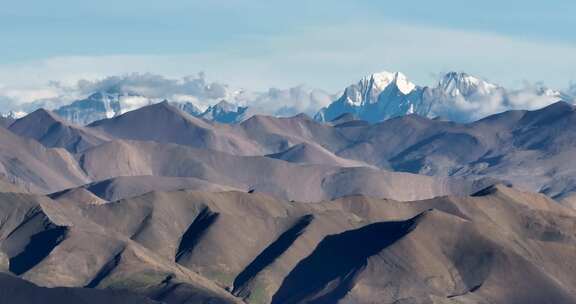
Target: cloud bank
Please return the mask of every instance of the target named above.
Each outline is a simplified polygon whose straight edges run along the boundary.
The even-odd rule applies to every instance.
[[[440,102],[435,103],[432,110],[433,116],[439,116],[454,121],[467,122],[477,120],[490,115],[510,110],[533,110],[541,108],[561,100],[574,103],[574,97],[569,94],[553,90],[546,87],[541,83],[532,84],[530,83],[525,83],[522,88],[509,90],[499,87],[490,93],[485,95],[459,96],[438,96],[430,97],[441,99]]]
[[[0,89],[0,102],[3,106],[4,114],[8,111],[29,112],[41,107],[49,109],[54,109],[80,99],[84,99],[97,92],[118,95],[123,112],[130,111],[149,104],[166,100],[183,103],[188,102],[203,110],[223,100],[242,106],[251,106],[255,112],[281,116],[288,116],[304,113],[313,116],[318,109],[329,104],[334,97],[320,89],[314,89],[303,86],[298,86],[286,89],[271,88],[264,92],[248,91],[232,87],[226,84],[207,80],[204,72],[196,75],[174,78],[148,73],[131,73],[125,75],[105,77],[101,79],[83,79],[71,84],[53,81],[40,90],[25,90],[17,91]]]
[[[0,101],[3,105],[3,112],[10,110],[20,113],[31,112],[40,107],[54,109],[70,103],[75,100],[86,98],[92,94],[100,92],[119,96],[122,112],[130,111],[152,103],[168,100],[172,102],[189,102],[202,111],[222,100],[241,106],[250,106],[252,112],[280,116],[291,116],[302,113],[312,116],[338,98],[339,94],[330,94],[322,90],[301,86],[285,89],[271,88],[263,92],[251,91],[234,88],[226,84],[207,80],[204,73],[176,78],[148,73],[132,73],[118,76],[111,76],[100,79],[82,79],[70,84],[52,81],[45,89],[25,91],[0,90],[5,95],[0,95]],[[573,101],[576,90],[576,83],[563,93],[549,89],[541,83],[532,84],[525,82],[522,88],[509,90],[499,86],[488,95],[456,96],[432,96],[431,98],[440,98],[441,102],[434,102],[433,114],[455,121],[473,121],[492,114],[514,109],[522,109],[531,110],[543,107],[559,100]]]

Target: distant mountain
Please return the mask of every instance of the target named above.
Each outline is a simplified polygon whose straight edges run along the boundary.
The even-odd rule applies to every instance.
[[[238,155],[263,155],[281,152],[293,145],[303,142],[312,142],[328,147],[332,150],[345,147],[347,143],[333,128],[315,121],[303,114],[287,118],[280,118],[263,115],[255,115],[233,126],[226,126],[187,114],[167,102],[162,102],[131,111],[116,117],[95,122],[89,125],[89,129],[95,129],[108,135],[113,138],[135,140],[155,141],[161,143],[171,143],[189,146],[196,148],[216,150]]]
[[[474,120],[474,118],[482,118],[476,116],[475,110],[482,105],[475,107],[475,103],[491,103],[490,98],[501,98],[505,93],[505,89],[476,77],[463,73],[449,72],[442,76],[436,87],[429,87],[423,88],[422,100],[429,105],[428,111],[419,114],[426,117],[439,117],[453,121],[466,122]]]
[[[131,148],[134,141],[154,142],[160,145],[179,145],[197,149],[223,152],[229,155],[274,158],[297,164],[342,167],[367,167],[385,170],[444,177],[457,177],[472,181],[489,178],[508,182],[528,190],[545,193],[558,200],[576,193],[576,168],[568,160],[576,148],[576,132],[573,127],[576,117],[575,106],[564,102],[559,102],[535,111],[514,110],[490,116],[476,122],[463,124],[440,119],[431,119],[413,114],[370,124],[350,114],[342,115],[330,123],[320,123],[303,114],[287,118],[256,115],[233,125],[223,125],[189,115],[165,101],[131,111],[115,117],[98,121],[84,127],[68,123],[47,111],[38,111],[10,125],[11,134],[32,139],[50,148],[62,147],[75,155],[81,165],[87,163],[84,154],[111,141],[123,140],[131,155],[141,148]],[[208,171],[186,171],[185,166],[176,166],[182,171],[174,176],[206,179],[206,172],[220,177],[225,168],[212,171],[204,165],[199,165]],[[128,175],[149,175],[150,171],[137,169],[150,160],[150,154],[144,154],[137,160],[126,160],[125,164],[134,170]],[[19,145],[6,144],[4,155],[17,156],[18,152],[11,149]],[[15,177],[24,172],[14,169],[7,169],[6,174]],[[453,96],[465,95],[465,89],[453,89]],[[356,177],[357,182],[364,179],[369,170]],[[26,172],[25,177],[26,182],[34,181]],[[113,178],[113,174],[99,176],[99,178]],[[271,169],[269,162],[262,161],[262,165]],[[119,155],[116,150],[105,155]],[[41,188],[46,186],[41,182],[36,186]],[[236,184],[225,184],[232,187],[241,187]],[[213,179],[209,179],[209,183],[218,183]],[[27,159],[24,164],[32,163]]]
[[[104,133],[114,138],[121,139],[152,141],[160,143],[171,143],[199,148],[218,150],[236,154],[244,155],[248,154],[252,155],[261,153],[259,149],[254,143],[245,141],[238,134],[240,130],[229,130],[215,126],[210,122],[184,112],[167,102],[161,102],[137,109],[109,119],[99,120],[87,126]]]
[[[1,115],[0,116],[3,119],[7,121],[13,121],[22,117],[28,114],[28,112],[20,111],[15,111],[11,110],[7,112],[6,112]]]
[[[576,99],[576,85],[560,92],[539,84],[527,84],[521,89],[508,89],[465,73],[450,72],[442,75],[433,86],[420,86],[412,82],[402,73],[379,72],[368,76],[345,88],[343,93],[331,94],[322,90],[301,85],[288,88],[272,88],[262,91],[253,91],[230,87],[222,83],[206,81],[203,74],[177,79],[171,79],[152,74],[134,74],[107,77],[99,80],[82,80],[74,87],[67,88],[58,96],[22,104],[9,103],[2,112],[2,116],[17,119],[40,108],[50,109],[63,119],[78,125],[86,125],[98,120],[114,117],[130,111],[166,100],[171,104],[190,115],[222,123],[238,123],[256,114],[270,115],[278,117],[289,117],[303,113],[322,122],[328,122],[346,113],[354,114],[359,119],[372,123],[408,114],[417,114],[425,117],[445,119],[460,122],[470,122],[497,113],[513,109],[533,110],[561,100],[573,103]]]
[[[0,114],[0,127],[5,127],[5,128],[9,126],[10,124],[14,122],[14,119],[10,117],[1,116]]]
[[[442,77],[436,89],[438,90],[447,96],[456,97],[461,96],[465,98],[471,97],[477,95],[489,95],[500,88],[496,85],[485,81],[465,73],[449,72]]]
[[[98,120],[111,118],[142,107],[156,103],[162,102],[164,100],[154,99],[139,95],[133,95],[115,93],[97,92],[84,99],[78,100],[69,105],[65,105],[53,111],[67,121],[80,125],[86,125]],[[190,102],[185,101],[181,102],[169,102],[175,107],[193,116],[199,116],[204,113],[194,104]]]
[[[428,198],[452,193],[457,194],[465,194],[476,188],[472,183],[459,178],[440,178],[381,170],[361,165],[361,163],[348,160],[345,167],[335,156],[333,162],[318,155],[325,164],[295,163],[262,156],[242,156],[206,149],[199,149],[171,144],[160,144],[155,142],[125,141],[112,141],[82,153],[82,168],[92,180],[97,181],[123,176],[153,176],[162,178],[149,178],[146,184],[131,182],[132,189],[141,187],[148,191],[126,191],[126,193],[144,193],[169,182],[173,186],[197,188],[198,182],[188,183],[182,178],[192,178],[205,181],[204,190],[210,189],[207,185],[222,185],[213,189],[231,188],[265,193],[283,199],[313,202],[360,193],[375,197],[387,197],[400,200],[410,200]],[[161,181],[165,177],[171,177],[173,181]],[[319,161],[319,159],[305,158],[305,160]],[[108,197],[115,197],[115,193],[110,193]],[[349,167],[355,163],[356,167]]]
[[[429,106],[423,104],[422,93],[422,89],[418,87],[407,79],[405,75],[401,73],[395,73],[384,72],[380,73],[376,73],[362,79],[357,83],[349,86],[345,89],[342,96],[327,107],[319,111],[315,118],[316,120],[328,122],[346,113],[351,113],[364,120],[371,122],[381,121],[388,118],[415,113],[425,116],[429,111]]]
[[[34,139],[41,143],[47,147],[62,147],[73,153],[80,152],[97,145],[101,144],[107,140],[106,136],[92,129],[88,129],[65,120],[48,110],[43,109],[39,109],[24,117],[17,120],[10,125],[9,130],[18,135]]]
[[[225,93],[232,99],[222,99],[218,102],[202,108],[198,105],[205,104],[206,100],[195,103],[190,101],[177,101],[146,97],[148,96],[122,93],[113,93],[99,92],[92,94],[86,98],[58,108],[54,110],[59,116],[73,123],[80,125],[86,125],[98,120],[115,117],[124,113],[166,100],[173,106],[193,116],[221,123],[238,123],[256,114],[265,114],[279,116],[293,116],[303,112],[313,115],[321,106],[328,103],[330,99],[329,95],[319,90],[310,90],[303,87],[296,87],[287,90],[271,89],[264,93],[251,93],[247,92]]]
[[[203,112],[202,110],[192,103],[190,102],[170,102],[171,105],[179,109],[184,112],[189,114],[193,116],[200,116]]]
[[[496,113],[511,109],[544,106],[565,99],[565,94],[543,87],[537,87],[519,90],[509,90],[476,77],[464,73],[450,72],[443,75],[435,87],[419,87],[407,80],[406,76],[401,73],[382,72],[373,74],[346,88],[342,96],[327,107],[320,110],[315,116],[316,120],[328,122],[346,113],[351,113],[368,122],[378,122],[391,118],[411,114],[432,118],[437,117],[459,122],[469,122]]]
[[[250,108],[241,106],[235,105],[223,100],[215,105],[209,107],[202,113],[195,116],[208,120],[223,123],[237,123],[242,121],[250,117]]]
[[[9,182],[26,190],[38,193],[47,193],[72,187],[83,184],[89,181],[85,174],[80,168],[75,158],[65,150],[59,149],[46,148],[35,140],[20,136],[4,128],[0,128],[0,179]],[[30,132],[31,135],[36,132]]]
[[[263,92],[249,91],[242,89],[234,89],[225,84],[214,82],[208,82],[202,73],[197,76],[190,76],[177,79],[170,79],[156,74],[132,74],[108,77],[98,80],[84,80],[79,82],[76,87],[68,88],[66,93],[60,98],[40,100],[21,105],[14,105],[19,110],[17,119],[39,108],[51,109],[62,118],[78,125],[86,125],[98,120],[115,117],[130,111],[146,106],[164,101],[195,117],[201,117],[206,120],[224,123],[236,123],[246,119],[255,114],[263,114],[279,116],[293,116],[303,112],[312,116],[323,106],[327,105],[333,98],[330,94],[318,89],[312,89],[301,85],[286,89],[271,88]],[[67,104],[67,100],[78,98],[75,96],[86,96]]]
[[[61,117],[71,122],[81,125],[85,125],[97,120],[113,117],[121,112],[120,98],[120,94],[110,94],[101,92],[97,92],[84,99],[75,101],[69,105],[63,106],[53,111]]]
[[[572,101],[566,95],[538,84],[515,90],[510,90],[465,73],[450,72],[444,75],[439,81],[437,87],[424,89],[423,99],[431,105],[430,112],[425,116],[432,117],[439,117],[458,122],[471,122],[493,114],[515,109],[522,110],[534,110],[559,101]]]
[[[293,146],[279,153],[267,155],[267,157],[284,160],[290,162],[306,164],[319,164],[332,165],[336,164],[342,167],[370,167],[369,165],[360,161],[356,161],[339,157],[319,145],[310,143],[302,143]]]

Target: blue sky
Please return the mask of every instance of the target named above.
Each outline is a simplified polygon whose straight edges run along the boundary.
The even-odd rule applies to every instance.
[[[180,0],[150,1],[117,0],[83,1],[76,0],[38,1],[4,1],[0,10],[0,88],[19,88],[41,86],[51,80],[72,82],[81,78],[94,78],[132,72],[153,72],[175,77],[205,71],[210,79],[222,81],[249,88],[284,87],[302,84],[336,91],[366,74],[382,70],[402,71],[414,82],[425,85],[433,82],[438,73],[450,70],[465,71],[507,86],[520,86],[524,82],[544,82],[552,87],[563,88],[576,78],[576,0],[525,1],[385,1],[369,0],[347,1],[257,1],[235,0],[186,1]]]

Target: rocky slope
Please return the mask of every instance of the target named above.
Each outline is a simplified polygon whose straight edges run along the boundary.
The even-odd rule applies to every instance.
[[[54,112],[39,110],[0,130],[0,302],[15,303],[99,303],[404,303],[409,304],[432,303],[575,303],[576,213],[574,206],[576,170],[571,161],[576,152],[576,107],[562,102],[534,111],[509,111],[468,124],[409,115],[371,124],[353,115],[342,115],[330,123],[320,123],[303,114],[285,118],[257,115],[235,124],[221,124],[193,116],[165,101],[82,126],[65,121]],[[400,91],[410,88],[394,75]]]
[[[25,290],[63,301],[70,299],[92,301],[100,297],[114,301],[134,301],[138,296],[166,303],[384,303],[573,303],[576,299],[574,268],[572,261],[576,256],[576,213],[541,195],[525,193],[503,186],[493,186],[468,197],[440,197],[424,201],[402,202],[354,196],[313,204],[282,201],[265,195],[236,192],[154,192],[109,204],[91,205],[74,201],[19,194],[0,194],[0,210],[4,216],[0,232],[0,247],[5,257],[5,269],[34,284],[46,287],[64,286],[68,288],[34,290],[34,286],[9,276],[0,276],[0,283],[22,289],[0,289],[0,299],[22,299],[29,294]]]
[[[475,189],[474,185],[496,180],[514,185],[525,190],[545,193],[560,200],[576,192],[576,169],[569,160],[575,149],[576,134],[574,130],[576,110],[572,105],[560,102],[536,111],[508,111],[471,123],[464,124],[412,115],[394,118],[380,123],[371,124],[351,116],[343,116],[331,124],[321,124],[304,115],[285,118],[256,115],[240,123],[228,125],[211,122],[191,116],[167,103],[162,102],[82,127],[65,122],[54,113],[40,110],[13,123],[9,130],[3,129],[6,144],[1,151],[5,156],[3,172],[5,179],[37,191],[61,191],[65,185],[74,187],[120,176],[143,176],[196,178],[208,183],[238,189],[264,191],[286,199],[307,200],[327,199],[347,194],[391,195],[398,199],[413,191],[412,199],[433,195],[462,193],[462,189]],[[381,183],[382,179],[404,181],[409,184],[416,180],[425,180],[421,176],[391,173],[390,171],[427,175],[438,182],[424,184],[444,184],[449,186],[422,188],[436,190],[419,195],[416,190],[406,190],[397,196]],[[301,181],[323,186],[307,192],[297,191]],[[69,180],[64,183],[49,183],[47,170],[52,170],[55,180]],[[47,158],[46,153],[59,154],[62,159],[58,164]],[[349,184],[344,192],[340,188],[343,182]],[[33,163],[44,169],[35,169]],[[257,173],[266,171],[267,176]]]

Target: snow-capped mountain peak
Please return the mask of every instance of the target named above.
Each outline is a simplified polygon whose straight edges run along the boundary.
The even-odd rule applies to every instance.
[[[15,111],[11,110],[7,112],[2,114],[2,118],[3,117],[14,120],[17,119],[21,118],[27,115],[28,115],[28,113],[21,111]]]
[[[63,106],[55,110],[56,113],[67,120],[79,124],[84,125],[96,120],[113,117],[121,112],[120,98],[120,94],[116,93],[100,92],[95,92],[84,99],[78,100],[68,105]]]
[[[394,75],[394,82],[399,91],[406,95],[412,92],[416,87],[416,85],[408,80],[406,76],[403,73],[397,72]]]
[[[367,77],[363,78],[362,82],[371,84],[376,90],[382,91],[386,89],[390,84],[395,84],[398,89],[404,94],[409,94],[417,86],[409,81],[406,76],[402,73],[398,72],[393,72],[381,71],[383,72],[374,73]]]
[[[328,106],[320,110],[314,118],[320,121],[329,121],[346,113],[351,113],[366,121],[377,122],[393,117],[411,114],[416,114],[429,117],[443,117],[456,122],[469,122],[497,112],[509,109],[531,109],[548,105],[559,100],[571,100],[570,94],[552,90],[540,85],[528,85],[524,89],[508,90],[500,86],[477,77],[461,72],[450,72],[442,75],[439,79],[436,86],[430,87],[417,86],[407,80],[406,76],[401,73],[379,72],[363,78],[360,82],[347,87],[344,94]]]
[[[390,83],[392,83],[395,77],[394,73],[383,71],[384,72],[375,73],[365,77],[362,80],[363,83],[367,83],[375,89],[381,91],[385,89]]]
[[[421,89],[407,79],[405,75],[399,72],[387,72],[383,72],[375,73],[361,79],[358,83],[348,86],[340,98],[327,107],[322,109],[315,117],[319,121],[330,121],[345,113],[353,113],[369,121],[375,121],[400,115],[408,111],[412,113],[422,113],[419,110],[419,105],[413,105],[417,100]]]
[[[272,88],[265,92],[256,92],[234,89],[222,84],[206,82],[203,76],[178,80],[166,79],[160,76],[136,74],[124,77],[109,77],[100,81],[88,82],[79,87],[79,94],[68,94],[70,98],[59,101],[56,106],[50,107],[48,101],[34,102],[17,108],[23,112],[2,113],[3,115],[18,118],[40,107],[51,109],[62,118],[78,124],[85,125],[97,120],[114,117],[135,109],[165,100],[189,114],[209,120],[230,123],[241,121],[256,113],[280,116],[291,116],[303,112],[320,121],[330,121],[346,113],[350,113],[365,121],[376,122],[401,115],[414,114],[430,117],[440,117],[459,122],[468,122],[491,114],[510,109],[534,109],[562,99],[572,103],[576,98],[576,85],[565,91],[552,90],[541,84],[526,84],[524,88],[511,90],[465,73],[453,72],[443,74],[434,86],[419,86],[411,82],[404,73],[383,71],[368,75],[346,87],[338,96],[300,86],[284,90]]]
[[[474,94],[486,95],[491,93],[498,89],[498,86],[478,78],[465,73],[450,72],[441,77],[439,82],[437,88],[449,96],[455,97],[458,96],[470,96]]]
[[[223,123],[230,123],[239,122],[247,118],[248,110],[250,108],[240,106],[230,103],[225,100],[221,100],[221,101],[214,105],[209,107],[206,111],[197,116],[208,120],[215,121]]]
[[[221,100],[221,101],[216,104],[217,105],[212,106],[214,110],[221,111],[236,111],[238,107],[238,106],[231,103],[225,100]]]
[[[553,90],[553,89],[542,86],[537,88],[537,93],[542,96],[559,97],[563,95],[563,93],[557,90]]]
[[[121,94],[117,93],[97,92],[88,97],[88,99],[97,102],[101,103],[105,110],[105,114],[106,118],[110,118],[114,117],[120,108],[119,102]]]
[[[369,104],[376,103],[379,95],[393,85],[398,91],[405,95],[409,94],[416,88],[415,84],[409,81],[405,75],[399,72],[393,72],[381,71],[383,72],[374,73],[361,79],[358,83],[348,86],[345,91],[343,101],[344,101],[351,106],[360,106],[363,104]]]

